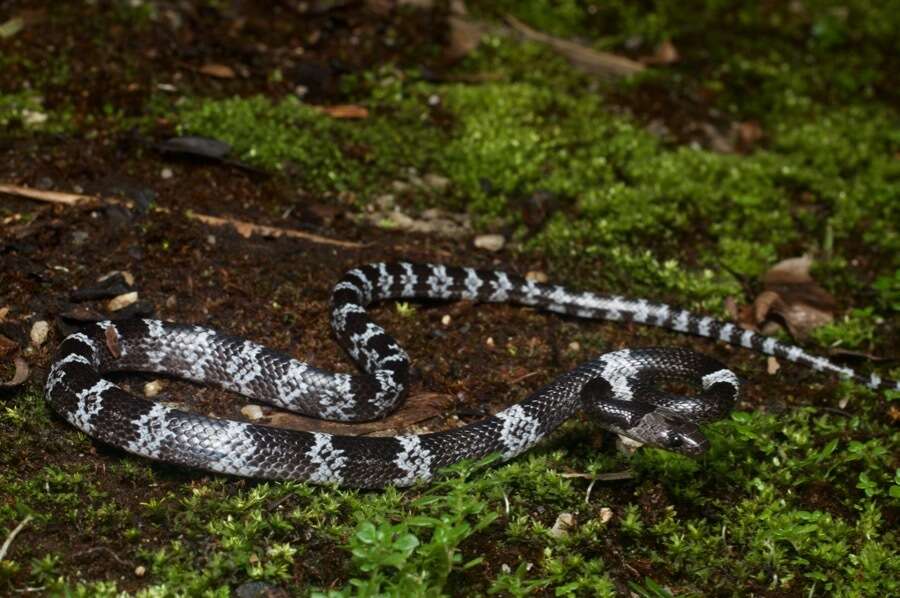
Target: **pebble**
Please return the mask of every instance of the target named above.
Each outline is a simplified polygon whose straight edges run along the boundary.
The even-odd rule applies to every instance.
[[[503,248],[506,240],[501,234],[487,234],[475,237],[474,242],[474,246],[477,248],[493,252],[497,252]]]
[[[448,327],[451,322],[451,316],[449,315],[444,315],[441,319],[442,326],[443,325]]]
[[[72,241],[74,245],[81,245],[88,240],[89,236],[88,232],[82,231],[73,231],[71,235]]]
[[[570,351],[575,352],[579,351],[581,348],[580,343],[576,341],[573,341],[569,343],[568,348]]]
[[[145,396],[150,398],[158,396],[164,386],[161,380],[153,380],[146,383],[143,388],[143,392]]]
[[[174,175],[173,171],[169,168],[165,168],[161,171],[160,175],[162,179],[166,180],[171,179]]]
[[[35,347],[40,347],[46,341],[49,331],[49,322],[42,320],[40,321],[36,321],[33,325],[30,332],[30,336],[32,343]]]
[[[249,404],[241,408],[241,413],[250,420],[255,421],[263,418],[264,414],[261,407],[253,404]]]
[[[495,346],[495,342],[493,338],[494,337],[488,337],[485,342],[488,347],[492,348]]]
[[[600,510],[599,516],[601,523],[606,523],[610,521],[613,516],[613,512],[611,508],[607,507],[602,507]]]
[[[572,513],[564,512],[559,514],[554,524],[549,533],[553,538],[560,538],[568,535],[569,530],[577,523],[575,517]]]
[[[135,576],[139,577],[143,577],[146,573],[146,568],[142,565],[140,565],[135,568],[134,572]]]
[[[122,309],[137,302],[138,298],[138,292],[134,291],[122,294],[115,297],[108,302],[107,307],[109,311],[117,311]]]
[[[545,272],[539,271],[528,271],[525,276],[527,280],[538,283],[548,283],[549,278]]]
[[[767,359],[767,370],[768,374],[773,375],[779,371],[780,365],[777,359],[773,356],[769,356]]]

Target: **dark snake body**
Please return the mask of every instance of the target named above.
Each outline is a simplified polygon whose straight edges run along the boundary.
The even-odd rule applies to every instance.
[[[694,352],[676,349],[622,350],[600,356],[563,375],[520,402],[482,421],[434,434],[387,437],[354,437],[296,431],[196,415],[132,395],[102,377],[103,371],[130,370],[166,373],[220,387],[294,411],[337,421],[364,421],[381,417],[396,408],[408,391],[409,359],[393,338],[369,318],[364,307],[373,302],[394,297],[517,303],[584,318],[638,322],[725,341],[856,380],[872,388],[900,388],[900,384],[873,376],[864,378],[825,359],[739,327],[657,303],[567,290],[562,287],[536,283],[507,273],[428,264],[376,263],[350,270],[336,286],[332,298],[332,324],[338,340],[365,372],[355,376],[324,371],[243,339],[227,336],[206,328],[146,320],[103,321],[88,330],[68,336],[59,347],[46,384],[46,397],[58,413],[85,433],[136,455],[211,471],[266,479],[290,479],[355,487],[405,486],[432,478],[439,469],[459,461],[498,452],[507,460],[525,451],[578,411],[586,411],[601,427],[644,443],[688,454],[700,454],[707,446],[697,424],[721,418],[733,407],[740,388],[737,377],[718,362]],[[703,389],[694,398],[669,394],[656,388],[657,382],[669,379],[690,380]]]

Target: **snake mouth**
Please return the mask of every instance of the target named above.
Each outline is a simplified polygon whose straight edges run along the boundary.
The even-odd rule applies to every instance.
[[[699,430],[696,429],[688,431],[673,431],[669,436],[663,448],[686,455],[695,456],[703,454],[708,450],[710,445],[708,439],[699,432]]]

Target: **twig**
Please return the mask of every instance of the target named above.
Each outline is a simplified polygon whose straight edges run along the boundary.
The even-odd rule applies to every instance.
[[[368,244],[339,240],[297,230],[256,224],[231,218],[218,217],[187,211],[187,217],[211,226],[222,226],[231,225],[243,238],[248,238],[254,234],[266,237],[277,238],[282,236],[303,239],[311,242],[348,248],[363,248]]]
[[[98,546],[72,554],[71,558],[76,558],[96,552],[103,552],[109,555],[117,562],[121,565],[127,567],[133,568],[136,566],[133,562],[124,560],[114,551],[108,547],[104,546]]]
[[[73,206],[82,203],[98,201],[97,198],[89,196],[63,192],[42,190],[16,185],[0,183],[0,193],[4,193],[46,202]]]
[[[507,14],[506,21],[513,29],[527,39],[548,45],[552,49],[566,58],[576,67],[592,75],[607,76],[625,76],[634,74],[645,70],[644,65],[628,58],[607,52],[600,52],[586,46],[567,40],[558,38],[533,29],[521,21]]]
[[[10,546],[15,538],[32,519],[32,515],[27,515],[9,534],[0,549],[0,562],[4,559]]]
[[[42,190],[23,186],[4,183],[0,183],[0,193],[4,193],[45,202],[70,206],[114,204],[129,207],[133,206],[131,201],[112,197],[101,198],[87,195],[56,191]]]

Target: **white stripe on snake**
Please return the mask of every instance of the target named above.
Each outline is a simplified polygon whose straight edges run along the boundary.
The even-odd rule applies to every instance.
[[[103,372],[128,370],[165,373],[205,384],[214,384],[253,399],[304,414],[339,421],[367,421],[383,416],[399,406],[409,387],[409,359],[393,338],[369,318],[364,307],[373,302],[393,298],[459,299],[517,303],[577,317],[639,322],[720,340],[855,380],[873,388],[900,388],[899,383],[861,375],[801,349],[713,319],[652,302],[571,290],[533,282],[508,273],[429,264],[375,263],[350,270],[335,287],[332,297],[332,324],[338,340],[364,372],[357,375],[330,373],[249,341],[200,327],[149,320],[104,321],[68,337],[60,345],[46,383],[46,396],[57,412],[86,434],[140,456],[215,472],[267,479],[288,479],[365,488],[405,486],[432,478],[444,466],[498,452],[507,460],[529,449],[575,413],[583,411],[602,428],[648,445],[692,455],[703,453],[708,443],[697,425],[724,417],[735,404],[740,386],[737,376],[717,361],[688,350],[658,348],[623,350],[604,354],[564,374],[516,404],[488,418],[455,429],[430,434],[389,437],[356,437],[304,432],[209,417],[182,411],[133,395],[102,378]],[[693,396],[672,395],[658,388],[661,380],[692,381],[700,390]]]

